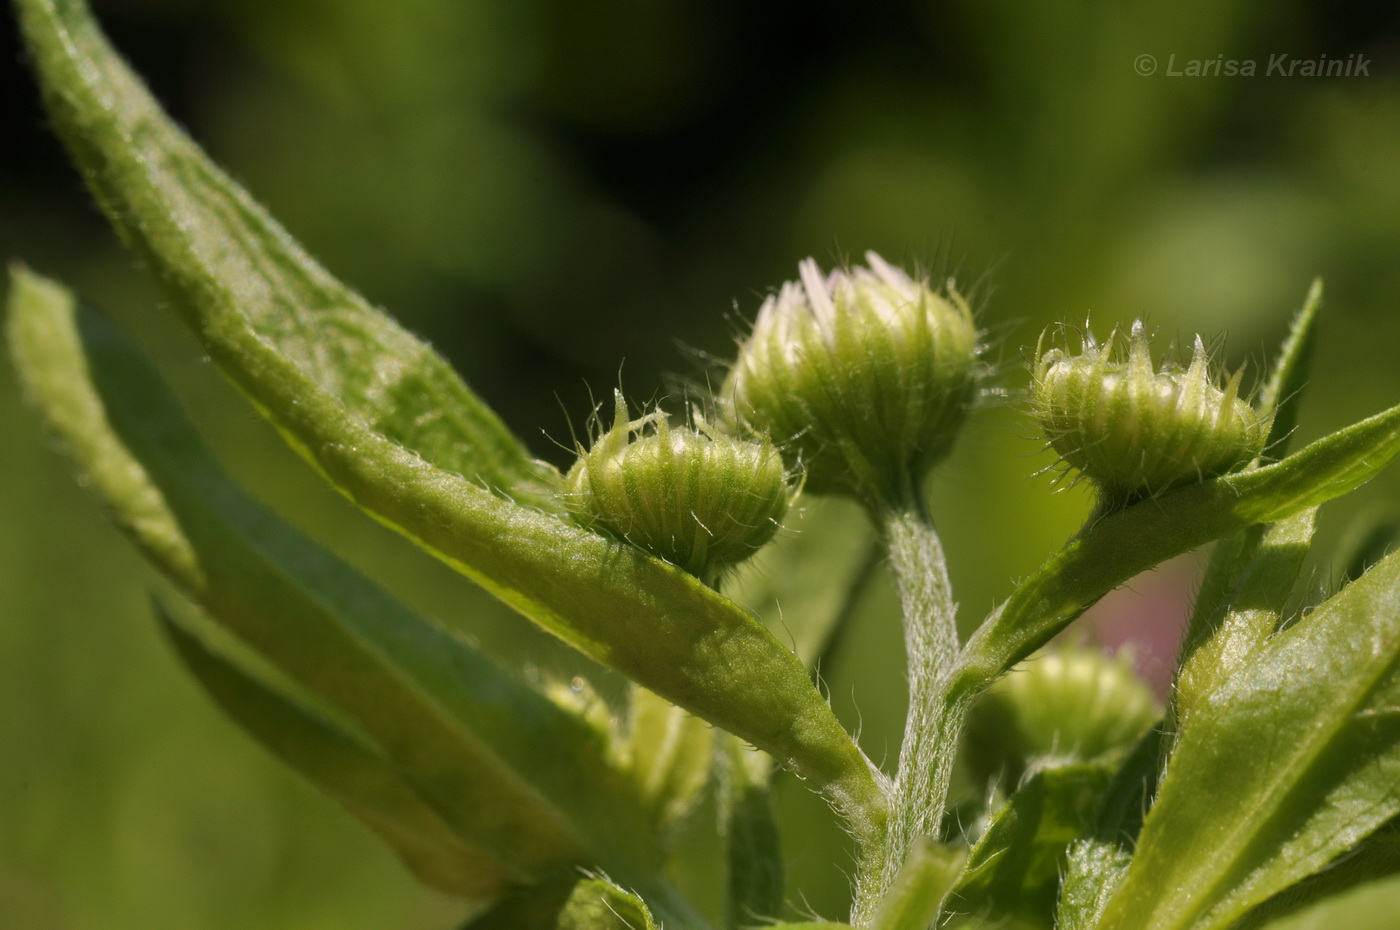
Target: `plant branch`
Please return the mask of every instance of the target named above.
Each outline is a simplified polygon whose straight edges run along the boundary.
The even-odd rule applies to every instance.
[[[943,550],[921,494],[917,490],[905,495],[903,503],[879,509],[876,517],[900,597],[904,624],[910,699],[888,831],[881,849],[866,858],[863,873],[858,877],[853,919],[857,926],[870,917],[895,880],[913,846],[924,838],[939,838],[957,740],[969,701],[957,700],[949,693],[959,649],[954,603]]]

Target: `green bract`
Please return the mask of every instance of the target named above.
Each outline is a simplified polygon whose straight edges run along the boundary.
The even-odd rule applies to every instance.
[[[1223,390],[1216,385],[1202,340],[1197,336],[1189,368],[1170,361],[1154,372],[1144,325],[1137,320],[1127,338],[1127,359],[1121,358],[1118,330],[1101,346],[1086,329],[1079,355],[1057,348],[1038,352],[1034,364],[1033,406],[1042,430],[1063,461],[1094,481],[1110,506],[1239,469],[1261,453],[1270,425],[1238,396],[1240,374],[1230,377]]]
[[[868,251],[868,266],[822,274],[812,258],[800,263],[801,282],[787,282],[764,302],[722,392],[733,418],[747,430],[770,436],[804,464],[811,490],[850,493],[869,502],[901,493],[905,485],[948,451],[976,388],[978,335],[967,303],[951,286],[945,297]]]
[[[660,411],[629,421],[625,399],[617,391],[615,421],[580,457],[567,476],[570,511],[581,524],[621,538],[712,583],[722,571],[750,557],[773,537],[785,516],[792,492],[780,453],[771,443],[739,440],[703,428],[672,428]]]

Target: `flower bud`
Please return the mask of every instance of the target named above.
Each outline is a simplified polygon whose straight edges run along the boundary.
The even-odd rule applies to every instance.
[[[1121,357],[1117,330],[1102,347],[1087,333],[1078,356],[1057,348],[1037,352],[1033,368],[1033,409],[1043,431],[1063,461],[1093,481],[1103,492],[1105,505],[1118,506],[1185,484],[1224,474],[1246,465],[1261,452],[1270,424],[1238,396],[1240,377],[1238,372],[1220,389],[1209,369],[1206,349],[1197,335],[1189,368],[1167,361],[1155,373],[1143,324],[1138,320],[1127,338],[1127,359]]]
[[[714,584],[725,569],[748,558],[774,536],[794,494],[779,451],[770,443],[739,440],[705,428],[703,424],[673,428],[659,411],[629,422],[624,397],[617,391],[615,421],[580,457],[566,477],[569,508],[579,524],[625,540]]]
[[[1069,647],[1046,651],[1020,664],[985,693],[969,716],[965,747],[968,761],[980,779],[1001,776],[1014,785],[1023,775],[1046,767],[1105,758],[1125,752],[1161,718],[1161,708],[1149,688],[1134,672],[1126,656],[1110,657],[1095,648]]]
[[[870,252],[866,256],[869,266],[823,275],[812,258],[800,263],[800,283],[787,282],[761,305],[751,336],[743,345],[722,393],[731,419],[744,430],[770,437],[806,467],[808,489],[850,493],[870,502],[902,493],[949,449],[976,389],[978,335],[967,303],[953,290],[942,296]]]

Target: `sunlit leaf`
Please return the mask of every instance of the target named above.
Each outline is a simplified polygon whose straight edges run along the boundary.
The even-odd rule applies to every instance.
[[[859,833],[878,831],[886,802],[868,763],[810,682],[802,665],[753,616],[681,571],[620,543],[581,529],[552,513],[551,479],[428,350],[369,308],[315,263],[161,111],[139,80],[111,49],[80,1],[19,0],[21,23],[55,124],[110,218],[170,289],[186,321],[224,371],[332,483],[378,519],[404,533],[561,639],[673,702],[769,751],[827,794]]]
[[[1156,800],[1145,821],[1128,874],[1098,925],[1105,930],[1159,930],[1223,928],[1282,889],[1320,870],[1400,812],[1400,555],[1391,555],[1295,625],[1277,634],[1196,710],[1179,739]]]

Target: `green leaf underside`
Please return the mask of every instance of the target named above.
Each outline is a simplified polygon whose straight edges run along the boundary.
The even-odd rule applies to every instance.
[[[535,468],[472,397],[444,389],[443,399],[461,420],[468,465],[439,458],[457,440],[422,439],[438,410],[390,414],[403,399],[395,375],[407,364],[382,347],[402,345],[399,336],[325,274],[173,125],[107,44],[80,3],[20,0],[23,24],[54,120],[106,211],[167,284],[209,355],[333,484],[381,521],[410,537],[558,637],[659,694],[770,752],[826,793],[858,832],[871,834],[883,820],[884,796],[867,762],[794,658],[748,613],[672,566],[572,525],[550,512],[502,498],[488,488],[501,487],[526,503],[553,505],[529,491]],[[321,339],[339,329],[357,335],[336,365]],[[347,370],[375,372],[356,389]]]
[[[653,855],[644,813],[631,799],[624,775],[608,767],[596,732],[456,638],[424,619],[243,494],[220,470],[174,400],[128,339],[108,321],[79,307],[69,291],[29,273],[17,272],[12,290],[8,333],[21,379],[87,484],[135,543],[217,621],[319,698],[354,720],[425,802],[465,841],[489,854],[519,879],[559,864],[596,861],[623,872],[650,870]]]
[[[1392,555],[1295,625],[1275,635],[1242,669],[1213,693],[1182,732],[1155,803],[1144,824],[1130,871],[1098,924],[1105,930],[1221,929],[1279,891],[1321,869],[1400,812],[1400,555]]]
[[[1174,556],[1257,524],[1279,521],[1351,491],[1374,476],[1400,452],[1400,409],[1399,405],[1314,442],[1280,462],[1210,480],[1142,502],[1095,522],[1027,579],[968,642],[960,674],[962,688],[977,691],[1046,642],[1112,588]]]
[[[1078,764],[1041,770],[1025,782],[992,817],[987,829],[970,850],[965,872],[955,888],[949,908],[955,912],[999,916],[1013,915],[1035,925],[1050,925],[1070,843],[1080,837],[1110,779],[1110,767],[1096,764]]]
[[[175,622],[157,605],[159,618],[187,669],[193,674],[227,714],[261,744],[369,826],[424,883],[447,893],[471,899],[492,899],[508,888],[510,876],[488,857],[464,842],[419,798],[377,750],[323,716],[283,696],[213,652]]]

